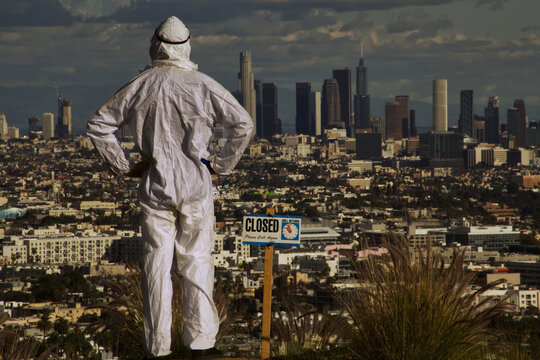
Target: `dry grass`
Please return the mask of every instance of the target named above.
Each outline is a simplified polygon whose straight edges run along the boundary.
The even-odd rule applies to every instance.
[[[388,360],[407,359],[427,359],[452,360],[485,358],[487,342],[495,340],[487,328],[491,320],[506,310],[506,306],[501,302],[492,305],[488,304],[489,299],[478,303],[477,296],[498,284],[493,283],[473,292],[469,292],[468,287],[476,276],[463,268],[463,252],[455,252],[452,261],[446,265],[441,256],[432,252],[430,247],[415,263],[406,240],[395,238],[393,243],[385,244],[389,251],[389,255],[380,258],[372,256],[358,264],[357,272],[361,285],[350,293],[350,297],[340,297],[352,319],[355,328],[354,339],[351,346],[355,358]]]
[[[87,330],[95,340],[116,354],[123,353],[123,359],[139,359],[144,352],[143,337],[143,310],[142,291],[140,279],[141,273],[140,268],[132,266],[129,274],[121,281],[106,280],[106,285],[110,289],[108,293],[114,300],[103,308],[107,315],[89,326]],[[187,358],[190,351],[183,343],[183,337],[184,323],[182,314],[183,290],[181,276],[175,273],[172,275],[173,289],[172,309],[173,313],[171,350],[174,356],[180,358]],[[224,291],[222,285],[219,281],[214,288],[213,297],[217,308],[220,320],[220,329],[217,337],[218,341],[231,331],[234,321],[240,317],[231,305],[231,300]]]
[[[283,296],[280,303],[286,310],[279,313],[274,318],[271,325],[273,341],[273,355],[286,358],[289,357],[297,357],[309,352],[326,351],[339,344],[346,336],[348,332],[349,326],[345,318],[340,315],[330,315],[327,308],[320,312],[307,310],[299,303],[292,298]]]

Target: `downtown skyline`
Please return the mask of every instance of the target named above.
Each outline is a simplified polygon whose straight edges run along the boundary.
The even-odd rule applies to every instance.
[[[3,25],[0,40],[4,55],[0,61],[4,71],[0,74],[1,110],[5,112],[10,125],[22,126],[32,116],[55,111],[54,81],[58,82],[63,97],[73,100],[74,131],[80,131],[91,112],[148,63],[148,43],[155,26],[167,16],[176,15],[192,30],[192,58],[202,72],[209,74],[230,90],[237,89],[238,52],[251,50],[254,78],[266,82],[275,82],[280,92],[280,119],[294,125],[294,106],[288,106],[282,94],[294,94],[296,82],[311,82],[312,90],[321,90],[324,79],[331,78],[333,67],[349,67],[353,72],[358,63],[362,42],[366,65],[369,70],[369,92],[373,99],[385,99],[407,94],[411,100],[431,103],[431,84],[433,79],[448,78],[448,105],[459,105],[460,89],[474,89],[474,104],[485,106],[489,96],[499,96],[503,111],[517,99],[524,99],[530,121],[539,119],[540,94],[537,89],[538,68],[540,61],[540,32],[534,18],[540,11],[540,4],[534,1],[376,1],[200,1],[195,4],[182,1],[111,1],[41,0],[37,1],[7,1],[0,5],[0,19]],[[430,114],[419,113],[420,125],[431,123]],[[50,97],[48,108],[41,101],[45,95]],[[375,105],[372,115],[384,115]],[[449,125],[457,125],[457,120],[449,115]],[[25,98],[5,95],[25,93]],[[20,106],[18,113],[8,110]],[[77,96],[69,94],[77,88]]]

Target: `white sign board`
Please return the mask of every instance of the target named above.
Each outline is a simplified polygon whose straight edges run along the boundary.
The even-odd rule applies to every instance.
[[[270,216],[266,215],[246,214],[243,218],[243,244],[262,245],[295,246],[300,246],[300,236],[301,216],[290,216],[276,215]]]

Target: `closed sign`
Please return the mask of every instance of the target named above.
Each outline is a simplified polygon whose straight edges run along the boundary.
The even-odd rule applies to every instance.
[[[275,216],[247,214],[243,217],[243,244],[270,245],[293,246],[300,246],[300,232],[301,216],[295,216],[273,215]]]

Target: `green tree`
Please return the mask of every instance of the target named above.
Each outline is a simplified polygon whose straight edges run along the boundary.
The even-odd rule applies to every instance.
[[[37,328],[43,332],[43,339],[45,339],[46,335],[47,332],[52,329],[53,325],[50,319],[50,314],[52,313],[48,310],[46,310],[42,315],[38,323],[37,324]]]

